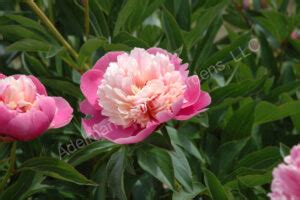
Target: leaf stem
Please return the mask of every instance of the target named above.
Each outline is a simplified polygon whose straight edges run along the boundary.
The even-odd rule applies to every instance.
[[[90,27],[90,23],[89,8],[89,0],[83,0],[84,10],[84,20],[85,36],[87,40],[89,37]]]
[[[35,0],[25,0],[25,1],[28,5],[36,14],[46,26],[49,30],[54,36],[66,49],[70,53],[72,57],[76,59],[78,58],[78,54],[64,38],[44,13],[37,5],[34,1]]]
[[[9,179],[14,169],[16,157],[16,142],[13,142],[13,143],[10,154],[10,162],[9,167],[5,175],[0,184],[0,192],[2,191],[7,183],[7,182]]]

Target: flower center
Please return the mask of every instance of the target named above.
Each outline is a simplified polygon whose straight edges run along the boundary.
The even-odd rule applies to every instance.
[[[133,124],[138,124],[142,127],[146,126],[148,122],[155,119],[157,113],[167,110],[170,111],[173,103],[177,101],[179,97],[183,95],[186,87],[183,80],[181,73],[175,69],[168,56],[158,53],[155,55],[149,54],[146,50],[136,48],[129,54],[125,53],[117,57],[117,62],[112,62],[110,63],[98,88],[99,105],[102,107],[102,115],[107,116],[112,123],[125,127],[129,127]]]
[[[27,76],[20,76],[19,78],[9,77],[2,79],[0,79],[0,104],[2,104],[6,105],[9,109],[16,110],[20,112],[25,112],[31,108],[32,108],[36,99],[36,88],[34,84],[31,79],[26,77]]]

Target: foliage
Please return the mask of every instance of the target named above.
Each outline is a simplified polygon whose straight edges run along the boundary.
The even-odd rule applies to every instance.
[[[300,27],[300,1],[269,0],[266,9],[259,6],[259,1],[254,0],[254,8],[243,7],[241,1],[217,0],[81,0],[35,1],[76,53],[68,49],[28,5],[29,0],[0,0],[0,71],[6,75],[17,74],[32,74],[38,77],[46,86],[52,96],[62,96],[70,102],[75,110],[74,119],[70,125],[62,129],[49,131],[41,137],[31,142],[17,144],[16,164],[8,183],[0,194],[0,200],[21,199],[101,199],[164,199],[185,200],[200,197],[207,199],[266,199],[272,177],[271,172],[293,145],[300,141],[300,40],[292,40],[289,35],[295,28]],[[94,64],[97,59],[109,51],[120,50],[129,50],[135,47],[148,48],[153,46],[158,46],[177,53],[189,66],[190,73],[200,75],[202,88],[212,95],[212,104],[207,112],[186,122],[170,121],[163,133],[159,130],[142,143],[123,146],[104,141],[83,140],[81,126],[81,115],[78,109],[78,103],[83,99],[79,87],[80,75]],[[9,167],[11,143],[0,143],[0,176],[4,176]]]

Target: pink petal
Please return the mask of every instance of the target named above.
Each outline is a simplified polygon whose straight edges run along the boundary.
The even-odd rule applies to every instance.
[[[47,96],[47,92],[43,84],[35,77],[31,75],[27,77],[30,78],[33,82],[35,85],[37,89],[38,94]]]
[[[161,124],[168,121],[172,119],[176,116],[179,111],[180,113],[180,108],[182,107],[183,103],[183,99],[181,98],[179,99],[175,102],[173,103],[172,107],[172,111],[169,111],[165,110],[158,113],[157,114],[155,117],[157,121]]]
[[[187,88],[186,89],[184,96],[186,102],[183,104],[182,108],[185,108],[190,106],[196,103],[199,98],[201,92],[200,89],[200,82],[198,76],[194,75],[195,76],[188,77],[186,81]]]
[[[154,132],[158,125],[159,124],[148,124],[146,128],[143,129],[138,126],[132,126],[128,128],[124,129],[124,128],[120,126],[112,125],[107,119],[107,126],[110,127],[110,131],[104,134],[103,135],[104,138],[118,144],[131,144],[140,142],[147,138],[148,136]]]
[[[4,134],[5,127],[7,126],[8,122],[12,119],[18,114],[17,111],[8,109],[5,105],[1,104],[0,105],[0,135]]]
[[[94,127],[98,125],[98,129],[99,127],[99,123],[100,123],[106,118],[100,114],[98,114],[89,119],[82,119],[82,125],[88,137],[90,137],[97,140],[101,139],[103,137],[100,130],[94,129],[96,128]]]
[[[175,118],[175,119],[180,120],[185,120],[189,119],[198,114],[205,111],[205,109],[204,108],[208,106],[211,102],[211,98],[208,93],[204,92],[201,92],[201,93],[198,100],[195,104],[181,110],[180,110]]]
[[[47,116],[48,116],[49,120],[52,121],[54,119],[56,110],[55,100],[51,97],[45,96],[38,96],[37,103],[39,105],[39,109]]]
[[[6,77],[5,75],[0,73],[0,79],[2,79]]]
[[[7,125],[6,126],[4,131],[6,135],[18,139],[16,140],[24,141],[28,141],[34,139],[39,136],[43,134],[48,128],[51,122],[51,121],[46,114],[39,110],[33,109],[32,108],[29,112],[17,114],[15,118],[11,119]]]
[[[150,135],[157,128],[158,124],[154,123],[149,123],[147,127],[143,129],[138,126],[133,126],[126,128],[121,127],[109,122],[108,118],[101,115],[102,114],[97,114],[96,116],[90,119],[83,119],[82,121],[83,127],[89,137],[93,138],[98,140],[104,138],[118,144],[128,144],[140,142]]]
[[[50,126],[52,128],[60,128],[68,124],[69,124],[73,117],[72,112],[73,114],[73,109],[65,99],[61,97],[52,97],[55,101],[56,106],[56,110],[54,118]]]
[[[30,75],[25,77],[30,78],[36,87],[38,94],[47,96],[47,94],[46,90],[44,86],[35,76]],[[19,79],[20,76],[24,76],[26,75],[22,75],[16,74],[17,75],[12,75],[12,77],[16,78],[14,79]]]
[[[6,120],[6,124],[3,126],[1,126],[1,132],[5,135],[16,139],[22,141],[26,141],[31,140],[43,134],[48,129],[50,124],[53,119],[55,112],[55,103],[52,98],[43,96],[38,96],[37,103],[40,109],[32,108],[27,112],[23,113],[19,113],[16,111],[7,110],[0,106],[0,111],[10,120]],[[3,116],[0,115],[0,122],[3,123]]]
[[[103,76],[103,72],[99,70],[90,70],[88,71],[82,75],[81,80],[81,84],[80,86],[83,93],[85,97],[86,97],[90,104],[94,106],[99,108],[97,100],[98,98],[97,94],[98,86]]]
[[[165,50],[160,48],[154,47],[147,49],[147,52],[154,55],[158,53],[165,54],[163,55],[171,56],[171,54]]]
[[[107,68],[108,67],[110,62],[115,62],[117,61],[117,57],[120,55],[125,53],[126,52],[117,51],[115,52],[110,52],[106,54],[97,61],[93,68],[95,70],[102,70],[100,71],[105,72]]]
[[[188,70],[187,72],[188,65],[186,64],[181,64],[182,60],[175,54],[172,54],[163,49],[155,47],[151,48],[150,48],[146,51],[149,53],[155,55],[158,53],[163,54],[169,57],[169,58],[174,65],[176,69],[177,70],[181,73],[183,78],[187,78],[188,76]]]
[[[80,104],[80,111],[85,114],[88,115],[97,115],[95,114],[101,111],[95,109],[87,100],[83,100]]]

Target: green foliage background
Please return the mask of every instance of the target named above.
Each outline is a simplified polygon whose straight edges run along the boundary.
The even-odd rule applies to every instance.
[[[266,199],[272,178],[271,171],[289,151],[289,148],[300,142],[300,40],[291,40],[290,33],[295,29],[300,27],[300,0],[268,0],[266,9],[258,0],[254,0],[251,8],[244,8],[241,1],[217,0],[41,0],[34,1],[74,50],[66,49],[49,28],[29,5],[32,0],[0,0],[0,72],[7,75],[23,73],[36,75],[45,85],[52,96],[63,96],[71,103],[75,111],[75,117],[70,125],[62,129],[49,131],[41,137],[31,142],[17,143],[16,162],[9,179],[0,193],[0,200],[43,199],[98,199],[131,199],[135,200],[170,199],[178,200],[199,199]],[[212,95],[212,104],[207,112],[188,121],[182,122],[172,121],[167,124],[167,128],[159,131],[140,144],[121,146],[105,141],[83,141],[89,145],[82,144],[82,134],[78,104],[83,98],[79,88],[80,75],[93,65],[97,59],[109,51],[120,50],[128,51],[135,47],[147,48],[157,46],[179,54],[183,61],[189,63],[190,74],[198,74],[201,79],[201,88]],[[14,149],[12,144],[0,143],[0,175],[3,181],[11,160],[10,149]]]

